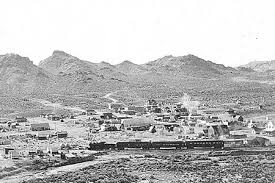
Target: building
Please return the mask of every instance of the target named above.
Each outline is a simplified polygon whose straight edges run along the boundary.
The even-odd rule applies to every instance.
[[[229,108],[226,112],[230,115],[234,115],[235,114],[235,110],[231,108]]]
[[[100,131],[117,131],[118,130],[116,126],[114,125],[112,125],[105,123],[100,126]]]
[[[269,120],[267,123],[267,125],[266,130],[269,131],[274,131],[275,129],[275,125],[274,121]]]
[[[19,154],[18,150],[10,150],[9,153],[9,157],[12,159],[19,159]]]
[[[12,147],[4,147],[4,154],[7,155],[9,154],[9,152],[14,150],[14,148]]]
[[[61,118],[62,117],[55,115],[53,115],[47,118],[50,120],[55,121],[59,121]]]
[[[23,117],[16,117],[15,120],[15,122],[20,123],[22,123],[27,122],[27,118]]]
[[[0,145],[10,145],[11,143],[11,141],[7,139],[0,139]]]
[[[155,107],[157,108],[153,108],[151,111],[151,112],[156,113],[161,113],[162,111],[163,110],[159,107]]]
[[[172,117],[168,114],[164,114],[166,115],[163,115],[162,120],[164,122],[169,122],[171,118]]]
[[[50,130],[50,128],[49,123],[35,123],[31,124],[31,130],[34,131],[41,131]]]
[[[0,118],[0,124],[5,124],[9,122],[10,120],[6,118]]]
[[[180,109],[181,108],[183,104],[179,103],[177,103],[176,105],[175,103],[175,108],[178,109]]]
[[[138,130],[140,129],[149,130],[150,126],[154,124],[155,124],[155,122],[152,118],[148,118],[140,117],[141,118],[137,118],[125,119],[121,121],[121,124],[125,130]]]
[[[185,108],[176,108],[175,111],[175,115],[179,115],[180,117],[180,115],[187,114],[188,115],[189,114],[187,109]]]
[[[157,105],[157,101],[153,99],[151,99],[147,101],[147,105]]]
[[[209,126],[207,129],[207,136],[210,137],[214,137],[215,135],[215,131],[213,127],[214,126]]]
[[[130,106],[129,105],[128,110],[132,111],[131,110],[136,112],[139,113],[143,114],[146,113],[146,108],[142,106]]]
[[[58,121],[62,118],[61,117],[55,114],[47,114],[47,119],[54,121]]]
[[[86,112],[87,117],[88,116],[92,115],[96,115],[96,111],[93,109],[87,109]]]
[[[230,133],[230,137],[237,139],[238,138],[245,138],[250,135],[252,134],[256,134],[255,130],[252,128],[244,128],[241,130],[237,130],[228,132]]]
[[[59,153],[60,147],[56,146],[48,146],[47,148],[47,152],[52,155],[60,154]]]
[[[198,120],[197,119],[203,120],[204,118],[204,116],[200,114],[195,114],[197,113],[193,114],[194,113],[190,114],[189,113],[189,118],[192,119]]]
[[[41,114],[40,115],[41,118],[46,118],[47,116],[48,115],[43,113]]]
[[[68,136],[68,132],[66,131],[60,131],[62,132],[58,132],[56,133],[58,138],[67,138]]]
[[[113,114],[109,112],[104,112],[100,117],[103,119],[113,119]]]
[[[132,110],[125,110],[121,111],[122,114],[133,115],[137,114],[136,113],[136,111]]]
[[[115,114],[114,113],[113,118],[114,118],[119,121],[121,121],[123,119],[127,119],[132,118],[132,117],[125,114],[117,114],[119,113]]]
[[[233,119],[237,121],[243,122],[244,120],[244,118],[242,116],[238,115],[234,116],[233,115]]]
[[[110,105],[110,109],[112,109],[116,112],[118,112],[122,110],[124,110],[124,105],[119,103],[115,103]]]
[[[50,133],[46,131],[41,131],[37,133],[37,139],[40,140],[46,140],[50,137]]]

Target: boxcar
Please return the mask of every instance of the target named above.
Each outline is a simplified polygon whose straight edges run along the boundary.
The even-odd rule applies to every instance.
[[[126,148],[139,148],[146,149],[150,149],[151,145],[151,143],[149,142],[118,142],[117,141],[116,146],[118,150],[122,150]]]
[[[224,146],[224,141],[218,140],[189,140],[191,141],[186,141],[186,146],[188,149],[199,148],[223,148]]]
[[[105,142],[100,142],[92,143],[92,142],[89,144],[90,148],[88,149],[93,150],[101,150],[105,149]]]
[[[98,142],[96,143],[91,143],[89,144],[90,148],[88,149],[93,150],[103,150],[114,149],[116,148],[116,144],[114,143],[115,144],[103,142]]]
[[[184,147],[185,147],[185,142],[181,141],[155,141],[157,142],[152,142],[151,144],[151,148],[155,149],[166,148],[173,148],[180,149]]]

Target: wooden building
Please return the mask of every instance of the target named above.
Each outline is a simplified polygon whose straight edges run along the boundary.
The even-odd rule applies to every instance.
[[[50,130],[50,128],[49,123],[35,123],[31,124],[31,130],[34,131],[43,131]]]

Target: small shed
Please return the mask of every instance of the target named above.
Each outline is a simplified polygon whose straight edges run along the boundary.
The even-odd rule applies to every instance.
[[[31,124],[31,130],[34,131],[41,131],[50,130],[50,128],[49,123],[35,123]]]
[[[12,150],[10,151],[9,152],[9,157],[12,159],[19,159],[19,154],[18,150]]]
[[[115,103],[110,105],[110,109],[112,109],[116,111],[117,112],[120,110],[124,109],[124,105],[123,104]]]
[[[40,140],[46,140],[50,137],[50,133],[45,131],[40,131],[42,132],[38,132],[37,135],[37,139]]]
[[[40,115],[41,118],[46,118],[47,116],[48,115],[43,113],[41,114]]]
[[[5,139],[0,139],[0,145],[10,145],[11,144],[11,140]]]
[[[244,119],[241,115],[237,115],[233,118],[236,120],[242,122],[244,121]]]
[[[68,132],[66,131],[61,131],[56,133],[58,138],[67,138],[68,136]]]
[[[48,147],[47,148],[47,152],[53,155],[55,154],[59,154],[59,151],[60,147],[56,146],[50,146]]]
[[[113,114],[109,112],[104,112],[101,116],[101,118],[106,119],[113,119]]]
[[[124,114],[131,115],[135,115],[136,113],[136,111],[132,110],[122,110],[124,111],[120,111]]]
[[[5,147],[4,150],[4,154],[7,155],[9,154],[9,151],[13,151],[15,149],[12,147]]]
[[[151,111],[154,113],[161,113],[162,111],[162,109],[158,107],[155,108]]]
[[[87,117],[88,116],[92,115],[96,115],[96,111],[93,109],[87,109],[86,112]]]
[[[231,115],[235,114],[235,110],[231,108],[229,108],[226,112]]]
[[[62,118],[60,116],[54,115],[55,116],[51,116],[50,120],[54,121],[58,121]]]

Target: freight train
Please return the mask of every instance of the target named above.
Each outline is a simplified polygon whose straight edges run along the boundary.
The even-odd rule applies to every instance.
[[[172,149],[170,148],[177,149],[184,149],[205,148],[223,148],[224,146],[224,141],[220,140],[187,140],[185,141],[130,141],[111,143],[102,142],[92,143],[89,144],[89,149],[92,150],[121,150],[134,148],[143,149]]]

